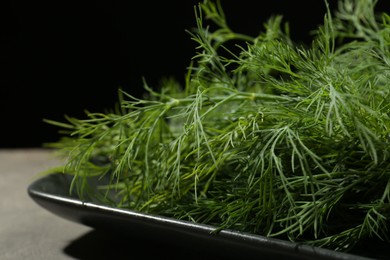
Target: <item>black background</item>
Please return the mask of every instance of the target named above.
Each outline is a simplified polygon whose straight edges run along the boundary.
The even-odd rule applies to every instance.
[[[100,112],[113,107],[117,100],[117,91],[118,87],[135,96],[142,96],[142,76],[151,87],[157,86],[162,78],[171,76],[183,83],[186,69],[195,53],[195,44],[185,30],[195,27],[194,6],[200,1],[190,0],[144,1],[15,1],[3,1],[0,5],[1,28],[0,41],[0,60],[2,67],[0,74],[0,126],[1,132],[0,147],[39,147],[44,143],[59,139],[58,128],[43,122],[43,118],[64,121],[64,115],[82,118],[85,110]],[[311,42],[309,32],[321,24],[325,13],[324,1],[318,0],[293,1],[287,0],[259,1],[251,0],[221,0],[229,24],[235,31],[255,36],[261,30],[264,22],[273,14],[281,14],[290,25],[292,38],[296,41]],[[389,4],[381,0],[378,10],[389,10]],[[335,7],[337,0],[330,0],[331,9]]]

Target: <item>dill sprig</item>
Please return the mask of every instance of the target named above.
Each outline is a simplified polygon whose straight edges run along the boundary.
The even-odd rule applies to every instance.
[[[390,144],[389,96],[390,54],[390,15],[375,13],[376,0],[340,0],[336,11],[327,10],[310,46],[299,45],[290,39],[288,26],[280,16],[270,17],[257,38],[233,32],[229,27],[220,3],[207,0],[195,7],[197,29],[188,33],[198,45],[183,87],[173,79],[164,81],[157,89],[144,84],[147,94],[145,98],[137,98],[119,90],[119,106],[110,113],[87,113],[84,119],[66,117],[67,123],[45,120],[65,130],[63,139],[50,145],[66,155],[65,173],[74,175],[71,191],[75,191],[82,197],[95,197],[101,202],[120,207],[216,226],[216,231],[227,228],[345,251],[367,238],[378,238],[388,241],[387,231],[390,215]],[[90,191],[89,179],[100,179],[99,193]],[[218,29],[211,31],[206,21],[216,24]],[[231,40],[242,43],[228,47]]]

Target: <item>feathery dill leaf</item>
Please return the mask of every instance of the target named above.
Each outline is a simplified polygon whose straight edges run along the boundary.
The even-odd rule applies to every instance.
[[[336,11],[328,10],[324,17],[324,24],[317,29],[310,46],[298,45],[290,39],[288,26],[280,16],[271,17],[256,38],[233,32],[229,27],[220,2],[206,1],[195,7],[197,30],[188,32],[198,46],[187,75],[185,86],[181,86],[174,80],[165,80],[158,89],[144,85],[148,95],[143,99],[134,97],[124,91],[120,91],[119,109],[105,114],[87,112],[86,119],[67,118],[67,123],[46,121],[66,130],[64,138],[51,145],[68,157],[64,172],[74,175],[72,188],[82,196],[96,196],[103,202],[118,207],[214,225],[220,230],[226,228],[291,240],[342,251],[350,250],[359,242],[371,237],[388,240],[387,233],[390,215],[390,124],[389,115],[390,93],[390,15],[375,13],[376,0],[340,0]],[[100,194],[88,194],[88,180],[97,176],[101,179]],[[242,41],[240,46],[228,48],[228,41]],[[205,24],[208,20],[218,27],[214,32]]]

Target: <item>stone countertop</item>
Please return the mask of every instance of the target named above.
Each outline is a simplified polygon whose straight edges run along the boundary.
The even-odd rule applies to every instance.
[[[73,242],[89,233],[91,228],[62,219],[43,209],[30,198],[27,192],[28,185],[36,178],[38,173],[53,166],[60,165],[60,160],[51,155],[50,151],[42,149],[1,149],[0,152],[0,223],[0,259],[4,260],[13,259],[29,259],[34,260],[55,259],[59,260],[64,259],[77,259],[77,257],[68,252]]]

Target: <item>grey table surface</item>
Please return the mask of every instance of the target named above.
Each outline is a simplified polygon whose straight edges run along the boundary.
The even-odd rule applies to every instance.
[[[169,248],[163,248],[157,244],[152,244],[153,250],[148,249],[151,243],[147,239],[131,238],[121,236],[115,233],[105,233],[55,215],[37,204],[28,194],[28,186],[39,177],[40,173],[54,166],[62,165],[63,163],[51,150],[36,148],[28,149],[0,149],[0,260],[56,260],[79,259],[83,260],[114,259],[143,259],[148,258],[173,259]],[[165,255],[161,253],[164,249]]]
[[[91,232],[91,228],[65,220],[45,210],[36,204],[28,195],[27,190],[28,186],[37,176],[37,174],[53,166],[60,165],[61,161],[53,155],[51,151],[43,149],[0,149],[0,156],[0,235],[0,259],[4,260],[13,259],[29,259],[33,260],[37,259],[41,260],[48,259],[76,259],[79,257],[71,255],[67,252],[74,242],[85,236]]]

